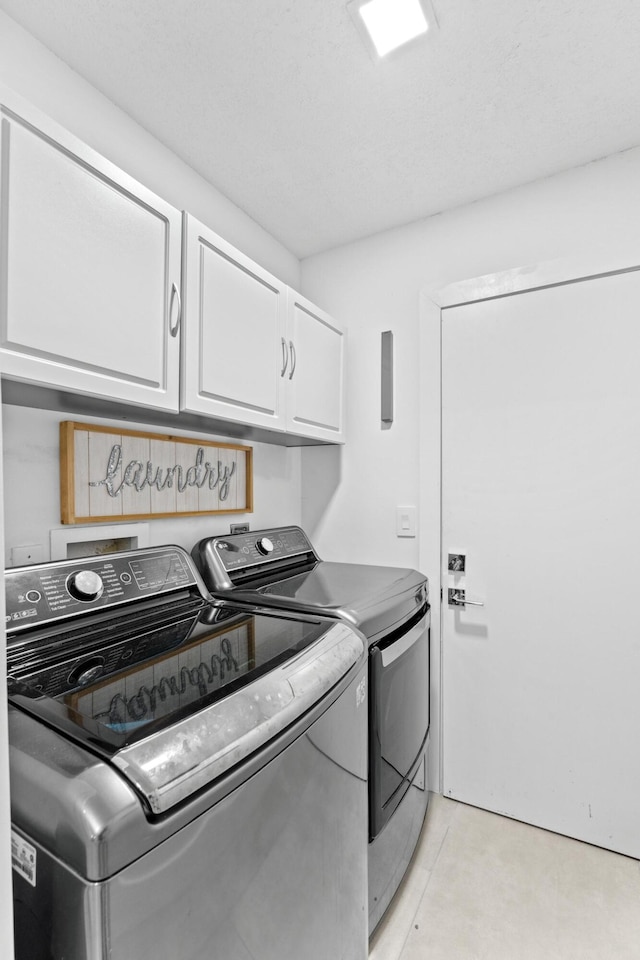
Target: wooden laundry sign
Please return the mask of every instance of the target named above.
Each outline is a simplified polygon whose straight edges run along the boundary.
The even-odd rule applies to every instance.
[[[252,447],[213,442],[64,421],[60,425],[61,523],[84,523],[102,521],[144,519],[217,513],[252,512]]]

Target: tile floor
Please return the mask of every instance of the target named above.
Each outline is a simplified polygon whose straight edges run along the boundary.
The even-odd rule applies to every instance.
[[[413,861],[392,904],[370,942],[369,960],[603,960],[640,960],[640,862],[432,794],[425,827]]]

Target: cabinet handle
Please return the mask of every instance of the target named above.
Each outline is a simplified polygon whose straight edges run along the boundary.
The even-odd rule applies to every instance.
[[[180,293],[175,281],[172,286],[169,315],[171,316],[173,308],[174,297],[177,301],[177,315],[175,324],[170,327],[170,334],[174,339],[177,335],[180,327],[182,310]]]
[[[296,362],[297,358],[295,348],[293,342],[289,340],[289,347],[291,355],[292,360],[292,364],[291,369],[289,375],[289,380],[292,380],[296,367]]]
[[[288,365],[289,357],[286,342],[284,337],[281,337],[283,364],[280,376],[284,377]]]

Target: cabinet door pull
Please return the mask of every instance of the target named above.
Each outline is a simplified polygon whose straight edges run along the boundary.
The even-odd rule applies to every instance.
[[[289,357],[286,342],[284,337],[281,337],[282,351],[283,364],[280,376],[284,377],[288,365]]]
[[[175,282],[172,285],[170,304],[170,312],[169,310],[170,318],[173,310],[174,297],[177,301],[177,314],[175,324],[170,327],[170,334],[174,339],[177,335],[180,327],[182,307],[181,306],[181,299],[179,290]]]
[[[292,379],[295,371],[297,358],[295,348],[293,343],[290,339],[289,343],[289,347],[291,355],[292,361],[291,369],[289,375],[289,380]]]

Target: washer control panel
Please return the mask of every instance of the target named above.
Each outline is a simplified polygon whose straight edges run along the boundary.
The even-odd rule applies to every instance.
[[[188,554],[179,547],[160,547],[112,554],[97,558],[89,557],[74,560],[48,563],[6,569],[5,575],[6,607],[6,627],[9,634],[94,610],[102,610],[124,603],[156,596],[181,589],[196,587],[202,592],[199,579]]]

